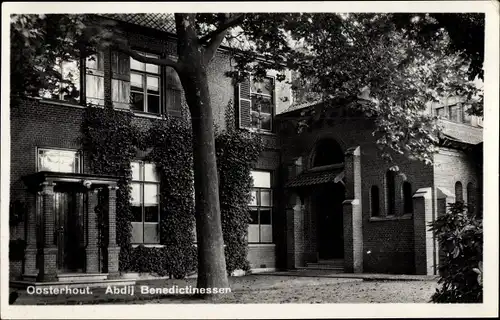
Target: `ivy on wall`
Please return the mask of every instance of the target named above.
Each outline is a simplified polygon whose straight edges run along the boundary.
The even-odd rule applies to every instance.
[[[138,131],[132,124],[132,114],[124,112],[116,111],[109,107],[101,108],[90,105],[86,108],[81,128],[81,142],[84,153],[88,158],[90,169],[95,174],[111,175],[120,177],[116,197],[116,240],[120,248],[119,262],[120,270],[127,270],[130,263],[131,239],[131,222],[132,217],[130,205],[130,193],[131,169],[130,164],[136,153],[135,146],[139,139]],[[107,245],[107,237],[104,232],[108,229],[105,206],[98,206],[98,221],[101,232],[100,245],[103,250]]]
[[[216,152],[219,175],[219,194],[223,235],[225,245],[226,267],[229,274],[238,269],[248,271],[250,267],[247,259],[248,247],[247,236],[250,217],[248,205],[250,201],[250,190],[252,186],[252,180],[250,172],[262,149],[262,142],[259,136],[249,131],[236,129],[232,103],[227,105],[225,117],[226,129],[216,133]]]
[[[119,271],[147,272],[181,278],[196,270],[197,254],[194,242],[194,193],[192,155],[192,136],[190,124],[184,119],[178,118],[152,121],[150,126],[144,132],[132,124],[133,114],[112,109],[88,106],[81,127],[83,151],[88,159],[91,173],[119,176],[116,204],[117,222],[117,243],[121,247]],[[219,172],[219,181],[222,224],[224,238],[227,269],[229,273],[237,269],[249,270],[247,258],[247,233],[249,218],[248,204],[250,199],[251,178],[250,171],[261,150],[260,140],[250,132],[236,130],[234,126],[228,125],[224,131],[219,131],[216,136],[217,161]],[[165,246],[158,248],[149,248],[142,245],[132,248],[131,243],[131,221],[130,196],[131,171],[130,164],[136,156],[138,150],[147,151],[144,160],[155,164],[160,178],[160,243]],[[107,222],[105,206],[98,206],[97,211],[101,237],[100,242],[102,248],[106,248],[107,234]],[[226,110],[233,110],[230,104]]]

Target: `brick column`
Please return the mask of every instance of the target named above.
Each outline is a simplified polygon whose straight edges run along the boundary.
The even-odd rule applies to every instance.
[[[26,233],[26,244],[25,257],[24,272],[23,272],[25,276],[36,276],[37,274],[36,262],[37,256],[37,235],[36,206],[36,194],[29,192],[26,195],[27,210]]]
[[[344,271],[350,273],[359,273],[363,272],[363,245],[362,222],[361,191],[361,174],[360,151],[360,146],[347,149],[345,156],[345,169],[344,167],[346,186],[346,199],[343,203],[343,220],[344,242]]]
[[[304,252],[303,216],[303,206],[299,197],[296,193],[292,193],[289,198],[286,210],[286,222],[287,244],[287,269],[293,269],[304,265],[303,256]]]
[[[54,281],[57,277],[57,248],[54,242],[55,225],[54,208],[54,183],[44,182],[42,188],[42,207],[43,229],[43,253],[40,262],[39,271],[37,281]]]
[[[436,274],[436,270],[435,266],[436,262],[436,256],[434,236],[432,231],[429,231],[429,224],[433,219],[433,205],[432,188],[428,187],[418,189],[413,196],[413,200],[414,212],[413,216],[414,228],[414,241],[415,263],[415,273],[421,275],[432,275]]]
[[[448,204],[455,202],[455,194],[444,188],[438,187],[436,190],[437,214],[436,218],[446,213],[448,209]],[[433,233],[433,246],[435,254],[435,259],[436,269],[434,274],[438,274],[439,269],[438,267],[440,263],[441,257],[444,253],[441,250],[439,246],[438,240]]]
[[[108,199],[108,216],[109,220],[108,222],[109,228],[108,235],[109,239],[108,246],[108,278],[115,278],[119,276],[119,256],[120,248],[116,242],[116,190],[119,189],[115,186],[109,186]]]
[[[97,216],[95,210],[97,203],[97,190],[89,190],[87,193],[87,206],[86,210],[87,218],[87,245],[85,250],[86,256],[86,273],[99,273],[99,259],[98,236],[99,236],[97,222]]]

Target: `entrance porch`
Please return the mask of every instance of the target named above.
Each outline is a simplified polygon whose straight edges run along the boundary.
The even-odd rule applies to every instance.
[[[41,284],[52,284],[56,282],[69,283],[89,283],[119,278],[118,261],[120,248],[116,242],[116,194],[118,178],[111,176],[71,173],[66,173],[42,171],[23,177],[25,183],[36,202],[35,210],[27,211],[26,246],[22,279],[18,284],[29,282]]]

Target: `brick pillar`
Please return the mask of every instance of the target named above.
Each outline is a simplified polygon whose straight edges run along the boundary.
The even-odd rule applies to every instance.
[[[49,182],[44,182],[42,188],[42,206],[43,228],[43,253],[40,262],[39,271],[37,281],[53,281],[57,279],[57,248],[54,242],[55,225],[54,208],[54,184]]]
[[[26,233],[26,247],[25,254],[24,275],[29,276],[37,276],[37,268],[36,264],[37,254],[37,232],[36,209],[37,211],[36,202],[36,194],[29,192],[26,195],[27,210]]]
[[[303,206],[299,197],[296,193],[292,193],[289,198],[286,210],[286,222],[287,244],[287,269],[293,269],[304,265],[303,257],[304,253],[304,246],[303,239],[304,241],[303,226]]]
[[[99,234],[98,230],[97,221],[96,222],[97,216],[95,210],[97,203],[97,190],[89,190],[87,193],[87,206],[86,210],[87,216],[87,245],[85,250],[86,256],[86,273],[99,273],[99,257],[98,238]]]
[[[118,277],[119,273],[119,256],[120,248],[116,242],[116,194],[117,186],[109,186],[108,199],[108,216],[109,220],[108,223],[109,227],[108,234],[109,239],[108,246],[108,278],[114,278]]]
[[[433,232],[429,230],[429,224],[433,219],[433,205],[432,188],[428,187],[418,189],[413,196],[413,200],[414,212],[413,216],[414,228],[414,241],[415,263],[415,273],[421,275],[436,275],[436,259],[435,242]]]
[[[347,149],[345,156],[345,169],[344,167],[346,186],[346,199],[343,203],[343,220],[344,242],[344,271],[350,273],[361,273],[363,270],[363,245],[362,222],[361,191],[361,174],[360,151],[360,146]]]
[[[448,209],[448,204],[455,202],[455,194],[444,188],[438,187],[436,190],[436,197],[437,207],[436,205],[437,211],[436,209],[437,214],[436,218],[446,213]],[[435,274],[438,274],[439,269],[438,267],[440,263],[441,257],[444,253],[440,250],[438,240],[434,234],[433,237],[433,244],[435,255],[435,259],[436,269]]]

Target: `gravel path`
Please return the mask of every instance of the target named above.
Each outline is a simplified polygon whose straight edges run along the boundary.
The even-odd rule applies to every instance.
[[[358,279],[322,277],[281,276],[273,275],[250,275],[230,278],[231,294],[220,294],[217,303],[367,303],[371,302],[386,303],[427,303],[437,287],[436,281],[365,281]],[[142,281],[137,283],[134,295],[106,294],[103,288],[93,290],[91,295],[34,296],[22,293],[16,304],[32,305],[39,304],[63,305],[69,304],[140,304],[159,303],[163,304],[176,303],[203,303],[208,301],[197,299],[190,295],[149,295],[140,293],[140,287],[146,285],[152,288],[170,288],[174,286],[182,287],[189,286],[196,287],[196,279],[186,279],[184,280],[156,280]]]

